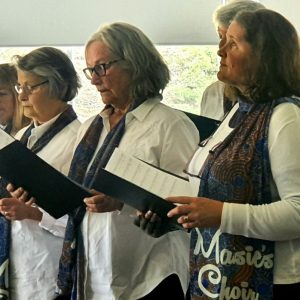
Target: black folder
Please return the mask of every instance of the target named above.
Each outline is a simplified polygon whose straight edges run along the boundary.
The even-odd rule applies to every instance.
[[[170,218],[167,217],[167,213],[172,209],[176,207],[173,203],[171,203],[131,182],[124,179],[104,169],[101,169],[98,174],[97,179],[95,182],[94,187],[95,189],[104,193],[112,197],[116,198],[130,206],[142,212],[146,212],[150,210],[154,212],[161,217],[163,223],[168,224],[169,227],[175,229],[183,229],[183,227],[176,222],[178,217]]]
[[[84,205],[83,198],[91,196],[88,190],[74,182],[47,163],[19,142],[16,140],[0,150],[0,176],[13,184],[17,187],[22,187],[29,192],[29,194],[37,199],[37,204],[55,218],[59,218],[71,211],[79,206]]]
[[[71,180],[44,161],[18,141],[16,140],[0,150],[0,175],[7,180],[18,187],[22,187],[29,192],[30,195],[35,197],[38,205],[54,217],[58,218],[72,211],[79,206],[84,205],[83,198],[91,196],[91,193],[84,187]],[[177,223],[176,218],[171,219],[166,216],[167,212],[176,206],[175,205],[144,189],[120,177],[115,175],[102,168],[98,173],[97,177],[93,185],[94,189],[117,199],[140,211],[145,212],[152,210],[162,218],[162,222],[172,230],[177,229],[183,229],[183,227]]]
[[[213,119],[191,113],[185,111],[181,111],[184,113],[191,119],[197,128],[199,132],[200,136],[200,141],[202,141],[206,139],[215,132],[221,122],[218,120]]]

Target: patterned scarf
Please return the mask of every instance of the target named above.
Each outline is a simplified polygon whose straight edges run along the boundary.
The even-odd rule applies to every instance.
[[[274,242],[223,233],[218,230],[209,228],[201,229],[197,228],[192,230],[191,247],[192,251],[190,260],[191,271],[191,294],[193,300],[200,299],[255,299],[268,300],[272,299],[274,251]],[[270,119],[274,108],[277,104],[285,102],[292,102],[300,107],[300,101],[293,98],[282,98],[266,104],[256,104],[252,105],[240,102],[241,115],[244,115],[238,125],[225,140],[210,153],[202,172],[199,196],[215,199],[225,202],[229,201],[235,203],[258,205],[271,203],[270,179],[271,173],[268,149],[268,131]],[[246,115],[241,111],[247,111]]]
[[[114,150],[119,144],[125,132],[125,122],[126,116],[125,114],[115,127],[109,132],[99,150],[88,172],[86,171],[95,151],[99,141],[103,127],[102,117],[99,114],[94,120],[76,149],[70,168],[69,177],[78,182],[83,184],[85,187],[92,188],[93,184],[98,172],[101,168],[105,167]],[[86,210],[84,206],[79,208],[69,216],[60,264],[60,268],[58,276],[58,294],[68,296],[72,299],[84,300],[84,260],[84,251],[82,233],[80,229],[80,225],[84,217]],[[131,108],[132,111],[137,105]]]
[[[0,215],[0,298],[6,300],[4,299],[9,299],[9,249],[11,234],[10,236],[11,228],[11,222],[2,215]],[[37,153],[44,148],[53,137],[64,128],[73,121],[77,118],[76,114],[71,106],[68,107],[55,121],[49,128],[36,142],[33,146],[31,150],[32,152]],[[25,145],[26,145],[32,129],[33,127],[33,123],[25,132],[19,141]],[[0,191],[1,197],[10,197],[5,188],[8,182],[3,182],[1,179],[0,183],[2,182],[2,190]]]

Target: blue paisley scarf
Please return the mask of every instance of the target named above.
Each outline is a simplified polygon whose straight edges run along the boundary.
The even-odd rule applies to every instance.
[[[240,119],[239,123],[229,136],[210,153],[202,170],[199,196],[215,199],[225,202],[230,198],[230,202],[257,205],[271,203],[270,179],[271,173],[268,149],[268,131],[270,119],[275,106],[284,102],[293,102],[300,107],[300,101],[293,98],[282,98],[265,104],[251,104],[240,101]],[[191,269],[191,295],[193,300],[200,299],[253,299],[272,300],[274,252],[274,242],[223,233],[219,230],[208,228],[201,229],[197,228],[192,230],[190,263]]]
[[[0,214],[0,298],[4,300],[9,298],[9,254],[10,236],[11,222],[4,217],[4,216]],[[54,136],[69,124],[77,118],[77,116],[72,107],[73,106],[68,105],[67,109],[62,113],[60,115],[44,134],[40,137],[33,146],[31,150],[36,153],[43,149]],[[26,145],[32,129],[34,125],[32,123],[21,137],[20,142]],[[7,183],[3,178],[0,182],[1,186],[0,197],[10,197],[5,188]]]
[[[83,184],[86,188],[93,188],[93,184],[99,170],[106,165],[114,150],[119,144],[125,131],[125,127],[126,113],[115,127],[110,130],[99,150],[88,172],[86,171],[95,151],[99,141],[103,127],[102,117],[99,114],[92,123],[76,149],[70,168],[69,177],[78,182]],[[84,256],[82,233],[80,229],[80,225],[84,217],[86,210],[84,206],[74,211],[69,217],[66,232],[60,264],[57,284],[58,288],[57,294],[72,297],[70,298],[84,300],[84,264],[83,260]],[[137,102],[129,111],[137,107],[142,102]],[[109,105],[105,109],[111,108]],[[58,296],[58,299],[62,296]]]

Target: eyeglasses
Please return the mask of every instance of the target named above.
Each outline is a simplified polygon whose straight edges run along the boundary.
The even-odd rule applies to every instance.
[[[19,94],[23,93],[23,92],[27,94],[31,94],[36,88],[49,82],[49,80],[46,80],[42,82],[34,85],[28,85],[26,84],[22,86],[20,84],[16,84],[15,87],[16,92]]]
[[[87,79],[91,80],[94,72],[99,76],[105,76],[106,74],[107,69],[110,68],[111,65],[123,59],[118,59],[106,63],[98,64],[91,68],[87,68],[83,69],[83,71]]]

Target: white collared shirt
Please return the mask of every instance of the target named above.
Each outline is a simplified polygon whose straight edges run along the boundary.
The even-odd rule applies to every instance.
[[[224,117],[224,83],[220,81],[216,81],[210,85],[204,90],[200,104],[200,115],[203,116],[214,119],[218,120],[222,120]]]
[[[28,219],[20,221],[13,221],[11,224],[11,231],[10,266],[10,277],[11,299],[18,300],[28,299],[33,300],[48,300],[52,299],[55,292],[59,260],[61,253],[67,219],[67,215],[57,220],[41,209],[44,214],[40,223]],[[76,139],[76,135],[80,124],[79,120],[74,120],[62,130],[53,137],[50,141],[37,155],[43,159],[49,164],[61,172],[66,175],[70,166],[74,144]],[[27,147],[31,148],[34,144],[42,135],[54,122],[59,117],[57,116],[43,124],[32,129],[28,142]],[[20,139],[28,126],[17,133],[16,138]]]
[[[173,232],[156,239],[149,236],[133,224],[133,217],[136,211],[124,205],[121,213],[116,211],[108,213],[86,213],[82,225],[85,252],[86,272],[86,299],[91,300],[121,299],[125,300],[141,298],[147,294],[169,275],[174,273],[179,276],[184,292],[186,292],[189,280],[189,235],[184,232]],[[199,141],[199,134],[195,126],[184,114],[162,104],[156,97],[148,100],[126,116],[126,130],[119,147],[128,153],[166,170],[182,175],[186,164],[196,149]],[[109,130],[109,112],[104,110],[101,114],[104,122],[104,129],[99,141],[98,150]],[[78,143],[93,120],[88,120],[81,128],[78,138]]]

